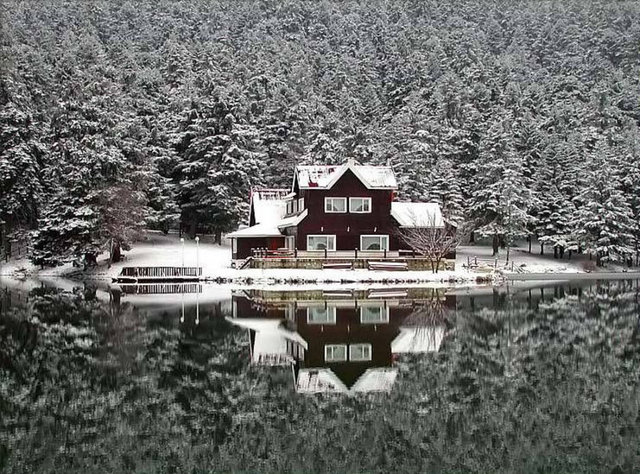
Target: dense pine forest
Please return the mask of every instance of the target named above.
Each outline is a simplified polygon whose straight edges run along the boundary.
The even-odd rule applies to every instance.
[[[298,0],[228,1],[183,0],[13,1],[2,4],[0,94],[0,217],[11,234],[31,236],[34,263],[51,265],[80,254],[95,254],[113,242],[126,248],[143,226],[163,230],[180,227],[190,234],[229,232],[245,220],[251,186],[289,187],[294,164],[336,164],[353,157],[362,163],[392,164],[400,181],[399,199],[439,201],[451,221],[471,223],[477,235],[507,241],[530,235],[565,259],[574,251],[589,252],[600,262],[637,260],[640,235],[640,2],[439,0],[308,1]]]

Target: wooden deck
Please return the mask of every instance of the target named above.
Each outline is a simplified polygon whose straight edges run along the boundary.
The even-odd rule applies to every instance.
[[[119,283],[129,283],[133,284],[140,283],[177,283],[198,281],[202,275],[202,267],[169,267],[163,266],[161,267],[123,267],[120,274],[112,280]]]

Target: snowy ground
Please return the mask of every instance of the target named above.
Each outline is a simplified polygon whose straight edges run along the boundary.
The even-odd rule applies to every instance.
[[[478,278],[491,279],[494,268],[494,260],[489,246],[461,246],[457,253],[456,270],[436,273],[421,271],[385,271],[349,270],[252,269],[238,270],[230,268],[231,248],[214,244],[211,237],[204,236],[197,247],[194,240],[186,240],[183,247],[177,236],[150,232],[144,241],[136,243],[133,249],[125,253],[125,260],[108,267],[106,254],[98,258],[99,266],[84,273],[69,264],[54,268],[40,269],[34,266],[27,260],[14,260],[0,265],[0,275],[34,276],[39,279],[57,277],[91,278],[109,280],[119,274],[123,266],[202,266],[204,278],[228,282],[258,284],[272,284],[286,282],[348,283],[353,282],[375,283],[426,282],[475,282]],[[498,270],[503,272],[534,273],[581,273],[591,266],[586,255],[575,256],[571,259],[555,260],[552,254],[540,255],[537,251],[530,254],[523,246],[512,249],[510,263],[506,265],[506,253],[503,249],[498,257]],[[467,262],[477,260],[480,267],[469,271],[466,266]],[[620,267],[610,267],[602,269],[589,268],[593,271],[620,271]]]
[[[621,265],[610,264],[603,267],[595,267],[595,261],[590,261],[587,254],[573,254],[570,260],[567,253],[563,259],[554,259],[553,249],[545,249],[545,255],[540,255],[540,247],[534,244],[529,254],[527,242],[523,242],[511,249],[509,263],[506,262],[506,249],[500,249],[497,268],[506,273],[578,273],[591,272],[595,273],[614,272],[620,272],[626,269]],[[479,264],[493,266],[495,257],[491,256],[493,249],[489,246],[460,246],[457,251],[456,268],[460,268],[477,257]]]

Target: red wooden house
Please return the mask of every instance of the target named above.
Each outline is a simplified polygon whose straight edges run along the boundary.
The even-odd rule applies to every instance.
[[[296,166],[291,189],[260,189],[252,191],[249,227],[231,233],[233,259],[243,259],[251,255],[253,249],[316,251],[320,250],[329,252],[350,251],[395,251],[407,248],[397,235],[399,227],[424,227],[431,226],[444,228],[444,221],[439,206],[433,203],[411,203],[394,201],[398,183],[391,167],[361,165],[351,160],[345,164],[338,166]]]

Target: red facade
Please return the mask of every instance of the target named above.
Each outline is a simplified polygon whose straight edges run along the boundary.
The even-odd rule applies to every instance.
[[[391,214],[391,203],[393,199],[393,190],[386,189],[378,190],[368,188],[348,169],[339,180],[329,189],[311,189],[299,190],[294,187],[296,198],[303,197],[308,216],[296,226],[287,228],[285,232],[296,237],[295,244],[298,249],[307,251],[307,235],[336,235],[336,250],[349,250],[360,249],[360,235],[389,235],[389,250],[398,249],[398,240],[395,235],[396,224]],[[371,198],[371,213],[325,213],[325,197],[335,197],[346,198],[355,197]]]
[[[442,216],[437,204],[394,202],[397,182],[391,168],[387,166],[363,166],[351,161],[341,166],[297,166],[292,189],[257,189],[252,191],[251,202],[250,227],[239,230],[229,235],[233,242],[233,259],[244,259],[252,255],[252,249],[278,250],[267,255],[291,255],[295,250],[338,251],[385,250],[394,251],[407,248],[398,235],[399,227],[427,227],[425,216],[439,219],[437,227],[444,228]]]

